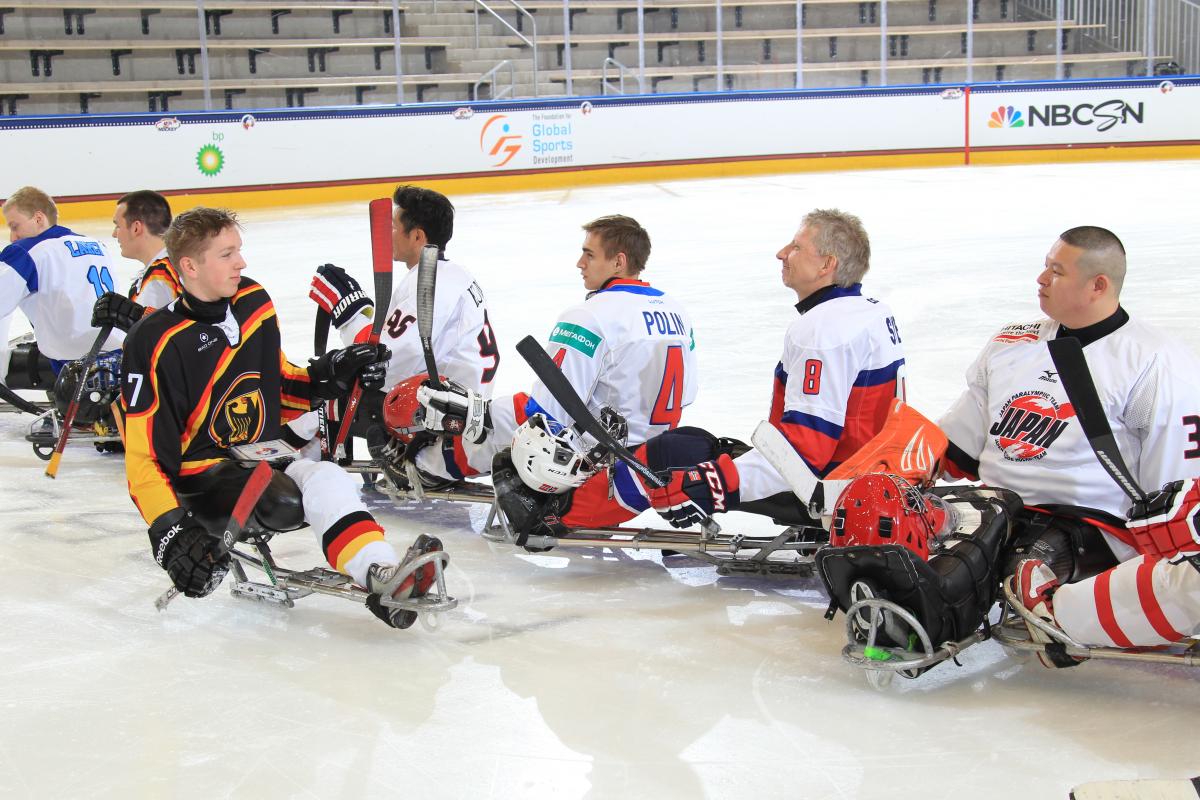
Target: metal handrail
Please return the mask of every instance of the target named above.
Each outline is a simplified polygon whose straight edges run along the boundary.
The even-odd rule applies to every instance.
[[[531,23],[532,40],[524,35],[501,16],[483,0],[474,0],[473,12],[475,28],[475,47],[479,49],[479,19],[478,14],[479,8],[483,8],[523,42],[532,48],[533,64],[533,96],[537,98],[539,94],[538,79],[538,56],[536,19],[531,13],[514,0],[505,0],[520,14],[527,18]]]
[[[604,59],[602,66],[602,77],[601,86],[602,94],[606,96],[609,92],[608,73],[608,67],[610,63],[616,67],[618,71],[619,88],[616,93],[623,95],[625,94],[625,74],[629,69],[620,62],[613,58],[609,57]]]
[[[511,60],[505,59],[497,64],[485,73],[472,85],[472,100],[479,101],[479,87],[490,79],[491,87],[491,100],[499,99],[513,94],[515,85],[513,67]],[[509,77],[509,86],[502,92],[497,94],[495,74],[504,67],[508,67]]]

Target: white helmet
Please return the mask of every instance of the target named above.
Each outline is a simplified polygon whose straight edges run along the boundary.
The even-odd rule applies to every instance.
[[[511,458],[518,475],[527,486],[539,492],[559,495],[582,484],[595,472],[594,466],[580,450],[582,446],[574,432],[546,419],[543,414],[533,414],[515,431],[512,445]]]

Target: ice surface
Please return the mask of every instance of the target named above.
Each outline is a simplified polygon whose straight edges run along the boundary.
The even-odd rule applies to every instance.
[[[1059,673],[1010,657],[992,642],[972,648],[961,659],[880,694],[840,658],[843,624],[821,619],[826,602],[817,579],[723,579],[698,561],[564,549],[533,557],[483,540],[471,529],[479,514],[445,504],[400,507],[369,501],[399,547],[423,530],[443,538],[451,555],[448,584],[461,603],[434,632],[388,630],[365,610],[335,598],[309,597],[291,611],[233,598],[223,589],[202,602],[180,598],[161,615],[152,606],[167,580],[151,559],[143,523],[128,500],[120,459],[72,446],[52,483],[21,437],[28,418],[0,416],[0,797],[839,798],[1065,797],[1068,787],[1088,779],[1190,776],[1198,771],[1196,675],[1179,668],[1092,663]],[[908,170],[790,175],[455,198],[459,213],[450,256],[472,268],[486,292],[503,353],[497,394],[527,387],[531,375],[512,347],[527,332],[544,338],[557,312],[583,295],[575,264],[585,220],[615,211],[638,217],[655,242],[646,278],[687,302],[696,324],[702,391],[684,421],[745,439],[768,410],[771,376],[794,299],[780,284],[776,253],[811,207],[840,207],[863,216],[875,253],[866,290],[893,305],[907,349],[909,396],[916,408],[937,417],[958,394],[970,360],[998,326],[1038,317],[1034,280],[1057,233],[1080,223],[1108,226],[1122,237],[1132,258],[1124,300],[1128,310],[1200,349],[1192,308],[1199,237],[1194,218],[1197,162]],[[300,361],[312,351],[308,276],[319,262],[338,262],[371,286],[366,204],[243,214],[248,269],[276,298],[288,353]],[[307,568],[320,560],[310,532],[275,539],[283,563]],[[725,528],[765,530],[763,521],[730,514]],[[74,227],[108,237],[111,225],[98,221]]]

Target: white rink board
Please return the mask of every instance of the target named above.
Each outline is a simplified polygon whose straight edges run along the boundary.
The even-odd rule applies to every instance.
[[[965,149],[968,123],[971,147],[1017,148],[1071,144],[1194,142],[1200,129],[1200,87],[1181,81],[1165,94],[1157,81],[1016,85],[976,89],[969,109],[962,91],[919,87],[890,90],[674,95],[461,106],[445,105],[233,113],[22,118],[0,118],[7,152],[22,154],[0,165],[0,188],[33,183],[60,199],[122,194],[131,187],[128,160],[118,154],[136,152],[148,184],[163,192],[228,188],[262,188],[411,177],[478,176],[590,167],[680,163],[726,159],[948,152]],[[1020,127],[989,128],[993,111],[1010,106],[1024,114]],[[1046,119],[1063,124],[1038,124],[1029,109],[1068,108]],[[1122,120],[1101,132],[1101,122],[1115,115]],[[1125,102],[1133,107],[1137,118],[1123,111]]]

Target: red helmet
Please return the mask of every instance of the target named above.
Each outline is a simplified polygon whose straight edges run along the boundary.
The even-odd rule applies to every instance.
[[[423,410],[416,396],[417,388],[427,380],[427,375],[422,373],[401,381],[388,392],[383,405],[383,415],[385,424],[391,434],[406,443],[410,441],[413,435],[423,429]],[[442,382],[446,380],[445,376],[440,376]]]
[[[830,542],[832,546],[874,545],[901,545],[911,550],[923,560],[928,560],[930,539],[943,528],[947,521],[946,509],[934,498],[923,495],[919,488],[898,475],[874,473],[857,476],[842,492],[835,505]]]

